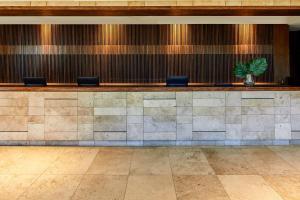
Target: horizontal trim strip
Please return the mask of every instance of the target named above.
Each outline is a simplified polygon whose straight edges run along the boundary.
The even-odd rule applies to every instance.
[[[128,54],[171,54],[272,54],[273,50],[272,45],[83,45],[28,45],[24,46],[18,45],[0,45],[0,55],[14,55],[18,54],[25,55],[41,55],[45,54],[56,55],[83,54],[90,55],[105,54],[109,55]]]

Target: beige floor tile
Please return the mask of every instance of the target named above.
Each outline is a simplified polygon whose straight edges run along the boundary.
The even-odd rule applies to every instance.
[[[280,196],[285,200],[299,200],[300,198],[300,175],[288,175],[290,176],[282,175],[273,175],[271,176],[264,176],[264,178]]]
[[[81,199],[90,200],[123,200],[127,183],[127,176],[114,176],[92,175],[85,175],[82,180],[72,199],[77,200],[83,200]]]
[[[263,175],[268,174],[268,175],[273,174],[299,174],[299,171],[290,165],[285,161],[268,148],[246,148],[241,150],[243,152],[245,157],[248,162],[259,174]]]
[[[136,149],[133,155],[130,172],[131,175],[171,175],[171,169],[169,160],[168,149],[164,148],[155,148],[151,149]]]
[[[82,175],[42,175],[41,177],[37,179],[25,193],[20,196],[20,200],[52,200],[56,199],[63,200],[67,200],[71,198],[80,182]]]
[[[261,176],[255,175],[220,175],[218,176],[225,189],[231,200],[282,200],[282,199],[267,183]]]
[[[16,199],[28,188],[39,175],[0,175],[0,199],[3,200],[11,200]]]
[[[85,174],[95,157],[98,152],[98,148],[75,148],[71,147],[73,148],[65,148],[64,150],[54,163],[46,170],[46,174]]]
[[[201,175],[214,174],[214,171],[209,164],[205,156],[201,150],[202,149],[182,148],[176,148],[174,149],[170,149],[169,155],[171,167],[173,175]]]
[[[176,197],[173,183],[172,178],[172,176],[166,175],[148,175],[144,176],[130,176],[128,181],[127,188],[125,196],[125,200],[176,200]]]
[[[217,176],[209,175],[201,175],[199,176],[175,176],[173,177],[177,198],[177,200],[230,200],[227,194]]]
[[[104,148],[105,149],[100,149],[97,155],[91,165],[87,173],[90,174],[114,175],[128,175],[129,173],[131,160],[133,152],[133,150],[131,149],[113,149],[115,148],[110,149]]]
[[[243,154],[240,149],[236,148],[213,148],[215,149],[209,148],[211,149],[203,149],[209,163],[214,170],[216,174],[221,175],[248,175],[257,174],[257,172],[250,166],[248,162],[244,159]]]
[[[27,147],[26,149],[22,149],[22,153],[17,153],[14,155],[9,156],[16,159],[9,160],[6,164],[1,166],[1,163],[0,166],[0,173],[3,174],[40,174],[44,172],[58,157],[62,149],[60,148],[38,147]]]
[[[297,169],[300,170],[300,147],[271,147],[269,148],[284,160]]]

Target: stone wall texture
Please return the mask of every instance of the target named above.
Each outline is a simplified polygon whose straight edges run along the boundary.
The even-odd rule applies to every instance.
[[[7,145],[11,144],[30,145],[61,145],[116,146],[181,145],[253,145],[257,144],[270,145],[284,145],[300,143],[300,92],[277,91],[236,91],[220,92],[189,91],[185,92],[0,92],[0,144]]]
[[[97,0],[93,1],[89,0],[83,0],[79,1],[73,0],[44,0],[46,1],[40,0],[0,0],[0,6],[300,6],[300,0]]]

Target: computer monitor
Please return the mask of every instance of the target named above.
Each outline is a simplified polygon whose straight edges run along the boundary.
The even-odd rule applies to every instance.
[[[188,86],[189,78],[186,76],[171,76],[167,77],[166,83],[167,87],[186,87]]]
[[[45,77],[25,77],[23,78],[24,84],[24,85],[29,87],[36,86],[47,86],[47,81]]]
[[[78,86],[99,86],[99,77],[78,77],[77,80]]]

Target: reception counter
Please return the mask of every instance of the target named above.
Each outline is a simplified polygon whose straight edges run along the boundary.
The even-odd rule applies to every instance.
[[[161,145],[284,145],[300,143],[300,87],[295,87],[195,87],[177,88],[155,87],[100,87],[92,88],[69,86],[29,87],[13,86],[1,86],[0,91],[0,145],[66,145],[109,146],[138,146]]]

